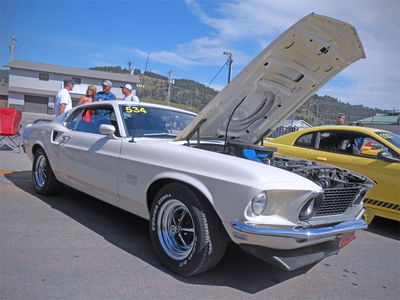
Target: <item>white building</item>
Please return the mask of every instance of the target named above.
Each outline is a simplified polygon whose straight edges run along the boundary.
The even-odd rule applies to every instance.
[[[286,119],[282,125],[282,126],[286,128],[289,127],[296,127],[298,131],[299,130],[302,129],[310,128],[313,126],[307,122],[306,121],[301,119],[299,120],[294,120],[288,119],[287,121]]]
[[[8,107],[30,112],[54,114],[54,101],[57,91],[62,88],[64,79],[68,78],[73,80],[75,84],[71,96],[74,106],[81,96],[85,94],[88,86],[95,85],[98,91],[102,90],[101,84],[104,79],[111,80],[113,84],[112,91],[119,100],[123,97],[120,86],[125,83],[129,83],[134,86],[141,82],[138,75],[123,74],[91,70],[39,63],[17,60],[15,60],[5,66],[10,68],[9,75],[8,100]]]

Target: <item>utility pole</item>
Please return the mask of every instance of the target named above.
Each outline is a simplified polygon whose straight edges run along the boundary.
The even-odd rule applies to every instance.
[[[146,63],[145,69],[143,74],[145,74],[145,73],[147,70],[149,59],[150,52],[148,52]]]
[[[11,43],[9,47],[10,51],[10,61],[11,63],[14,59],[15,43],[17,40],[15,36],[11,36]]]
[[[228,66],[228,84],[229,84],[231,80],[232,68],[233,59],[232,58],[232,52],[224,51],[223,53],[224,55],[228,55],[228,59],[227,59],[226,63]]]
[[[133,75],[133,71],[131,67],[132,66],[132,62],[128,62],[128,68],[130,75]]]
[[[172,74],[172,70],[171,69],[168,73],[169,77],[168,75],[168,87],[167,100],[167,104],[169,107],[170,103],[171,89],[172,80],[171,78]]]

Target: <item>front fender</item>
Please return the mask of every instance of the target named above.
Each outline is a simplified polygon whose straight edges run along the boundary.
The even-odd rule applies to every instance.
[[[184,182],[194,187],[202,193],[213,206],[214,206],[214,201],[213,197],[211,193],[205,184],[198,179],[186,174],[178,172],[168,171],[167,172],[163,172],[153,177],[150,183],[147,187],[147,191],[153,183],[159,180],[164,179],[171,179],[179,181]]]

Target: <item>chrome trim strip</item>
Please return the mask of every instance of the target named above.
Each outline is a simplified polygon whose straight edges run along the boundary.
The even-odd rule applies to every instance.
[[[270,236],[274,236],[311,240],[311,239],[327,237],[336,235],[344,233],[367,228],[367,223],[363,220],[355,220],[353,221],[349,221],[343,222],[333,226],[328,227],[312,228],[304,228],[298,229],[294,227],[290,229],[267,228],[263,228],[257,227],[257,224],[251,225],[246,224],[242,222],[236,222],[238,221],[231,222],[231,226],[236,230],[250,234]]]

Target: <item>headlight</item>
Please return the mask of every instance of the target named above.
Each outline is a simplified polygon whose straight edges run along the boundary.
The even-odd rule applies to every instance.
[[[267,194],[263,192],[261,193],[252,199],[251,204],[251,210],[253,214],[257,216],[261,215],[264,211],[266,207],[268,200]]]
[[[303,221],[312,218],[318,210],[322,204],[324,197],[323,193],[321,193],[308,200],[300,212],[299,216],[299,220]]]

